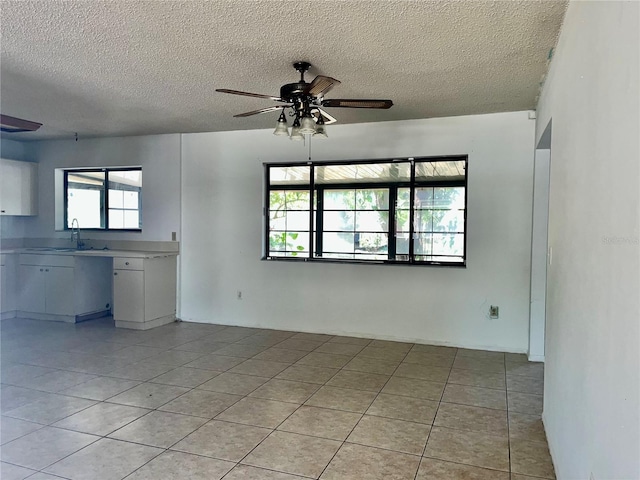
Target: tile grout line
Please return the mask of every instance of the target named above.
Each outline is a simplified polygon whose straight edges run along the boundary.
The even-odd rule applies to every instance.
[[[456,347],[456,352],[453,356],[453,360],[449,369],[449,372],[442,391],[432,422],[431,427],[428,434],[426,442],[421,455],[422,458],[428,458],[430,457],[425,457],[427,446],[434,428],[437,415],[448,384],[455,361],[458,355],[458,350]],[[416,480],[419,472],[419,468],[414,477],[414,480]]]
[[[373,404],[379,396],[384,388],[386,386],[407,356],[415,344],[411,344],[411,346],[405,354],[400,362],[396,367],[389,377],[378,391],[376,395],[365,411],[361,414],[360,419],[356,423],[342,442],[340,446],[336,451],[324,468],[318,477],[319,478],[321,477],[342,448],[347,442],[347,440],[360,423],[366,414],[368,410]],[[361,349],[358,354],[362,352],[362,350],[371,344],[371,341]],[[344,368],[344,365],[340,370],[341,372]],[[419,463],[417,468],[416,473],[419,468]]]

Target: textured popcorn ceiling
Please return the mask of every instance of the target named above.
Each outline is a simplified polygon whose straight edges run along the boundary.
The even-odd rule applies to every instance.
[[[406,1],[393,0],[341,1],[297,1],[259,0],[252,1],[70,0],[17,1],[1,0],[0,112],[45,124],[40,133],[8,136],[17,139],[74,136],[105,136],[268,128],[276,124],[277,112],[235,120],[231,115],[273,105],[269,100],[233,96],[214,92],[215,87],[278,95],[280,85],[297,81],[298,75],[290,64],[299,59],[314,64],[307,81],[321,73],[343,81],[326,98],[391,98],[395,105],[389,110],[330,109],[340,123],[349,123],[423,118],[533,109],[546,70],[550,49],[554,47],[567,2],[513,1]]]

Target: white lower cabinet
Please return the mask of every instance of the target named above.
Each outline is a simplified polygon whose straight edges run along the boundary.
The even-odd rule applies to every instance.
[[[20,311],[44,314],[69,315],[74,315],[73,289],[68,287],[74,283],[74,273],[71,267],[20,265],[20,276],[23,287],[20,299]]]
[[[16,294],[17,273],[16,262],[17,255],[13,254],[0,254],[0,319],[15,318],[17,309]]]
[[[113,259],[113,281],[114,303],[113,315],[117,327],[140,329],[148,329],[174,321],[176,313],[176,273],[177,269],[176,255],[162,257],[150,258],[134,258],[118,257]]]
[[[73,322],[107,313],[110,308],[111,298],[111,287],[108,277],[110,269],[109,262],[104,259],[77,259],[73,256],[21,254],[19,269],[20,289],[18,315],[22,317]]]

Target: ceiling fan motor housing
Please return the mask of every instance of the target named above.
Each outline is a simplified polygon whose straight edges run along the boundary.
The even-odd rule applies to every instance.
[[[283,85],[280,89],[280,98],[288,102],[302,101],[306,95],[305,95],[304,91],[308,83],[302,81],[300,82],[287,84]]]

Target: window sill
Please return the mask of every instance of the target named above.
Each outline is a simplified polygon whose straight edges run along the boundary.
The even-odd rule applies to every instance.
[[[269,257],[262,257],[260,261],[271,262],[281,262],[304,263],[317,263],[344,264],[367,265],[389,265],[398,266],[421,267],[443,267],[466,268],[466,263],[436,263],[416,262],[412,263],[399,261],[384,261],[386,260],[375,261],[345,260],[317,258],[313,258]]]

